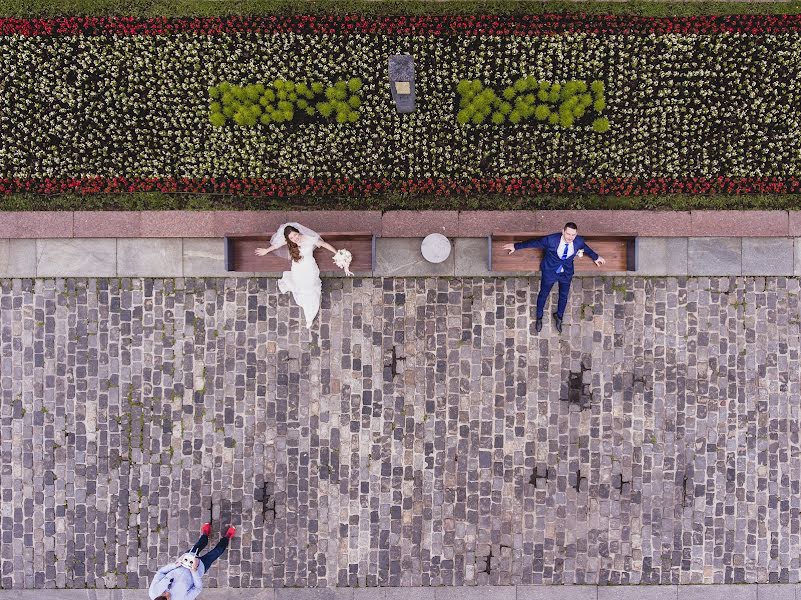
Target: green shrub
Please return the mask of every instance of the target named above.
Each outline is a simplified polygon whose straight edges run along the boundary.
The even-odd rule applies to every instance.
[[[245,87],[245,95],[246,99],[252,102],[257,102],[264,90],[263,86],[261,86],[261,91],[256,84],[252,84]]]
[[[216,86],[210,86],[208,89],[209,95],[212,99],[216,99],[220,98],[221,94],[220,89]]]
[[[550,116],[549,114],[548,120],[551,125],[555,125],[559,124],[560,121],[560,117],[558,112],[551,112]]]
[[[541,89],[538,93],[538,98],[540,101],[545,102],[549,101],[550,95],[548,91]]]
[[[348,100],[348,104],[353,108],[358,108],[361,104],[361,99],[357,96],[353,95],[355,96],[351,96]]]
[[[607,118],[602,117],[594,120],[592,124],[593,129],[597,132],[602,133],[608,131],[610,128],[610,124]]]
[[[271,115],[267,113],[263,113],[260,118],[260,122],[265,125],[269,125],[272,121]]]
[[[505,88],[502,95],[507,100],[511,100],[517,95],[517,91],[512,87],[509,87]]]
[[[546,120],[551,114],[550,108],[547,105],[541,104],[536,107],[534,114],[538,121],[542,121]]]
[[[499,112],[494,112],[492,115],[491,119],[494,124],[502,124],[505,120],[505,116],[503,113]]]
[[[324,85],[320,82],[313,82],[311,85],[311,91],[316,94],[320,94],[323,93],[324,89]]]
[[[325,118],[329,118],[334,113],[334,109],[332,105],[328,102],[323,102],[316,104],[316,108],[319,113]]]
[[[225,115],[219,112],[211,112],[210,117],[210,121],[214,127],[220,127],[224,126],[227,120]]]
[[[605,99],[601,97],[597,99],[593,102],[593,107],[596,112],[600,112],[603,111],[606,106]]]
[[[360,78],[350,78],[347,83],[348,90],[353,93],[358,92],[362,87],[362,82]]]
[[[522,116],[518,111],[514,110],[508,116],[510,122],[514,124],[518,124],[521,120]]]

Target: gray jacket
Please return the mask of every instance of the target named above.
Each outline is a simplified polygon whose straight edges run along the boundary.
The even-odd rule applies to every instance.
[[[202,577],[205,571],[204,564],[200,560],[198,568],[195,572],[182,566],[176,566],[175,562],[161,568],[154,577],[149,589],[149,597],[153,600],[165,591],[170,591],[170,600],[195,600],[203,590]]]

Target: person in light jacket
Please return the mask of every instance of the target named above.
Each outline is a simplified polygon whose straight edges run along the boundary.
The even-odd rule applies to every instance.
[[[151,600],[195,600],[203,590],[202,577],[214,561],[224,553],[236,531],[234,527],[229,527],[225,535],[211,551],[200,557],[196,556],[208,543],[211,530],[211,523],[205,523],[200,530],[202,534],[194,546],[177,561],[164,566],[155,575],[149,589],[149,596]]]

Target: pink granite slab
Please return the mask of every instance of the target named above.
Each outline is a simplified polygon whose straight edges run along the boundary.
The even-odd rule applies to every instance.
[[[788,234],[791,236],[797,237],[801,236],[801,211],[789,211],[789,230]]]
[[[431,233],[440,233],[448,237],[454,237],[459,235],[459,213],[455,211],[389,211],[383,214],[381,236],[386,237],[424,237]]]
[[[297,222],[320,232],[367,232],[380,235],[382,230],[382,216],[380,211],[363,210],[365,211],[354,210],[356,211],[286,211],[284,222],[291,221]]]
[[[216,237],[216,211],[144,211],[142,215],[140,237],[158,237],[207,238]]]
[[[270,235],[282,224],[287,221],[285,212],[281,211],[219,211],[214,213],[214,231],[216,237],[222,237],[228,234],[245,233],[258,233],[263,232]]]
[[[600,234],[605,233],[632,233],[646,237],[674,237],[691,235],[691,213],[684,211],[669,212],[663,211],[609,210],[589,210],[585,211],[539,211],[538,229],[551,232],[561,231],[565,223],[572,221],[576,223],[580,233]]]
[[[692,236],[727,237],[772,237],[789,235],[789,217],[787,211],[692,211]]]
[[[144,212],[136,211],[74,211],[74,238],[129,238],[141,237],[141,225]]]
[[[537,212],[522,210],[518,211],[463,211],[459,213],[459,222],[458,233],[459,237],[482,237],[496,233],[512,233],[518,231],[537,231]]]
[[[73,211],[21,211],[19,212],[6,212],[0,213],[0,238],[11,238],[15,239],[30,238],[69,238],[73,236]]]

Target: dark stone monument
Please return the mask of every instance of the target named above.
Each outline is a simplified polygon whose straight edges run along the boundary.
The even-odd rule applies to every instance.
[[[414,65],[412,55],[393,55],[389,57],[389,76],[391,92],[396,108],[399,113],[410,113],[415,111],[416,105],[416,100],[414,78]]]

